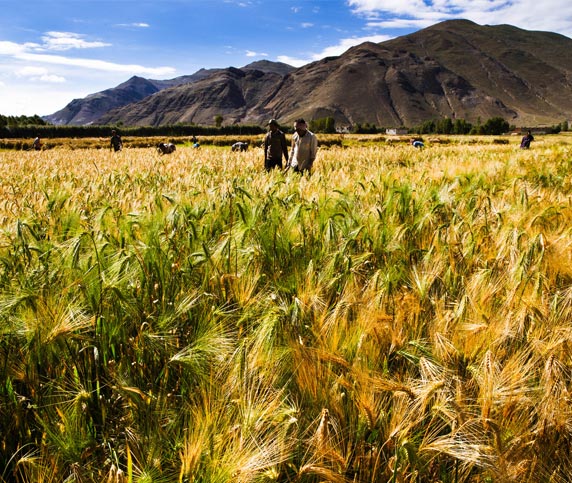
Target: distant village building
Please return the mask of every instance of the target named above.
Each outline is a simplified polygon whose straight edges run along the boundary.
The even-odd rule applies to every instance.
[[[408,134],[408,129],[404,128],[390,128],[386,129],[386,134],[389,135],[404,135]]]
[[[524,127],[526,128],[517,128],[513,131],[510,134],[514,136],[519,136],[529,131],[533,134],[541,135],[545,135],[550,129],[551,128],[543,127],[538,127],[528,128]]]

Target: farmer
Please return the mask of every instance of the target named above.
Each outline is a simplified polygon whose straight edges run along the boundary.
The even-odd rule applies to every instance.
[[[310,174],[314,162],[317,154],[318,144],[315,134],[308,130],[307,125],[304,119],[297,119],[294,125],[295,132],[292,137],[290,159],[286,169],[292,168],[296,172],[302,173],[306,172]]]
[[[530,143],[535,140],[534,139],[533,135],[532,135],[530,130],[528,130],[526,135],[522,138],[520,146],[521,149],[526,149],[530,148]]]
[[[33,144],[33,149],[36,150],[41,150],[42,143],[41,142],[40,136],[39,135],[34,139]]]
[[[248,142],[237,142],[233,144],[232,143],[231,150],[234,151],[242,151],[244,152],[248,150]]]
[[[412,139],[411,142],[412,146],[418,149],[422,149],[424,147],[424,143],[420,140]]]
[[[278,123],[275,119],[271,119],[268,123],[269,129],[264,140],[264,164],[266,171],[270,171],[276,167],[283,168],[282,157],[286,161],[288,161],[288,149],[286,139],[284,132],[279,129]]]
[[[157,151],[161,154],[168,154],[173,153],[176,149],[176,148],[175,144],[171,143],[159,143],[157,149]]]
[[[112,130],[112,135],[110,141],[111,148],[116,152],[122,150],[122,145],[123,147],[121,136],[115,131],[117,130]]]

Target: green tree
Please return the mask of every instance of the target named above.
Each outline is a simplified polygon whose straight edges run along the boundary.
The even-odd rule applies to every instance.
[[[483,126],[483,134],[492,135],[499,135],[508,132],[510,127],[507,121],[501,117],[494,117],[487,120]]]
[[[444,118],[442,119],[437,121],[436,124],[436,132],[439,134],[451,134],[453,131],[453,123],[451,119],[449,118]]]
[[[335,119],[332,117],[324,117],[326,118],[321,118],[310,121],[309,127],[311,131],[315,132],[324,133],[336,133],[335,126]]]
[[[423,122],[419,128],[419,134],[430,134],[435,133],[436,129],[436,125],[434,120],[429,120],[431,121],[427,121]]]
[[[220,128],[222,125],[224,119],[222,115],[219,114],[214,117],[215,126],[218,128]]]
[[[463,119],[456,119],[453,128],[453,134],[464,135],[470,133],[473,126],[472,125],[472,124]]]

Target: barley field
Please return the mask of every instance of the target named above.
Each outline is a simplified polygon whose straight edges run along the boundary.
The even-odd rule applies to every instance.
[[[228,147],[179,148],[171,155],[161,156],[152,148],[128,148],[119,153],[98,149],[0,152],[0,482],[26,483],[191,483],[351,482],[362,483],[565,483],[572,472],[572,135],[563,134],[538,137],[530,150],[519,150],[517,138],[497,143],[485,138],[434,139],[419,151],[407,144],[356,138],[346,146],[321,147],[312,176],[264,171],[261,148],[233,154]]]

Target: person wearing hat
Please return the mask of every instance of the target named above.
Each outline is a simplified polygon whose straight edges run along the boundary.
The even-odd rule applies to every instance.
[[[278,123],[275,119],[271,119],[268,124],[269,129],[264,140],[264,154],[265,156],[264,165],[267,172],[277,167],[282,169],[283,165],[282,160],[283,156],[286,161],[288,160],[288,148],[284,132],[279,129]]]

